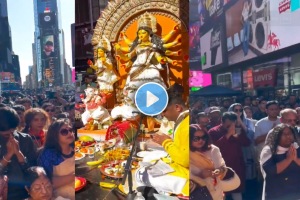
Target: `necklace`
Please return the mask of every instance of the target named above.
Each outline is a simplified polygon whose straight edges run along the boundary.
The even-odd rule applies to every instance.
[[[41,142],[39,142],[37,138],[34,134],[30,135],[33,136],[35,142],[37,146],[37,147],[41,147]]]
[[[64,158],[70,158],[74,156],[75,152],[73,151],[72,150],[70,154],[65,154],[61,153]]]

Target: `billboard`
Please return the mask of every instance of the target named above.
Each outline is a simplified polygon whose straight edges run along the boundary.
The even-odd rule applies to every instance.
[[[221,16],[223,12],[224,0],[199,0],[198,3],[198,11],[199,17],[201,24],[201,26],[211,26],[208,24],[213,24],[216,19],[217,18]]]
[[[296,19],[300,19],[300,10],[297,5],[299,1],[289,0],[237,0],[232,6],[227,9],[225,13],[228,61],[229,65],[235,64],[244,61],[263,55],[300,43],[300,24]]]
[[[10,83],[11,81],[11,73],[9,72],[0,72],[0,76],[2,84],[3,83]]]
[[[263,87],[270,86],[274,87],[276,86],[277,72],[275,68],[270,68],[272,69],[267,69],[257,70],[253,71],[253,85],[255,88],[258,87]]]
[[[42,59],[46,59],[51,57],[55,57],[56,53],[55,55],[54,37],[53,35],[48,35],[50,36],[46,36],[42,37],[41,43],[42,49],[42,53],[41,55]]]
[[[196,71],[190,70],[189,87],[204,87],[208,86],[212,84],[212,79],[211,74],[207,73],[203,73],[202,71]]]
[[[208,69],[209,68],[223,63],[223,55],[222,46],[225,45],[223,40],[222,39],[223,31],[224,33],[223,27],[220,21],[216,21],[215,23],[214,21],[214,26],[207,32],[203,34],[201,34],[200,41],[201,62],[202,66],[202,70]]]
[[[300,43],[300,24],[298,20],[300,19],[300,0],[272,0],[272,3],[270,3],[270,30],[267,37],[267,46],[269,51],[273,51],[285,48],[295,44]]]
[[[91,43],[92,33],[93,29],[92,31],[89,25],[88,26],[78,29],[75,30],[75,39],[76,37],[75,44],[75,58],[84,57],[84,58],[88,57],[92,57],[94,56],[93,47]]]
[[[48,83],[54,83],[51,85],[55,85],[54,81],[54,79],[56,83],[59,84],[60,77],[59,64],[58,66],[59,61],[58,58],[54,57],[49,57],[51,58],[44,59],[42,60],[43,70],[43,80],[47,80]]]
[[[40,13],[39,16],[39,27],[42,28],[46,29],[49,28],[49,29],[55,25],[56,13],[54,12],[49,12],[47,13]]]
[[[189,30],[189,62],[192,63],[196,63],[200,65],[201,58],[200,49],[200,22],[198,21],[199,22],[190,23]]]

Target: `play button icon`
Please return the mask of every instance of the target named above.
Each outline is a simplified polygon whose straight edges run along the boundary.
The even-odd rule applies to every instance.
[[[168,101],[168,96],[166,91],[164,87],[157,83],[151,82],[149,82],[139,87],[135,95],[135,100],[136,106],[140,112],[146,115],[150,116],[154,116],[159,114],[163,111],[164,111],[167,105]]]
[[[147,103],[146,107],[149,107],[155,103],[159,100],[159,98],[153,94],[151,92],[147,91],[147,99],[146,103],[147,101],[146,105]]]

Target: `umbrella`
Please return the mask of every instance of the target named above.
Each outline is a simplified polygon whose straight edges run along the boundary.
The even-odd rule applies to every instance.
[[[214,97],[231,96],[238,96],[242,94],[242,92],[240,91],[233,90],[233,89],[222,86],[216,85],[212,85],[205,87],[195,92],[192,92],[191,91],[190,96],[197,96],[210,97]]]

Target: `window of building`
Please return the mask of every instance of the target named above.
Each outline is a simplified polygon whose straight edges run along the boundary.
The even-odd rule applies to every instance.
[[[225,74],[221,74],[217,75],[217,85],[220,85],[231,88],[232,86],[232,80],[231,73],[223,73]]]

